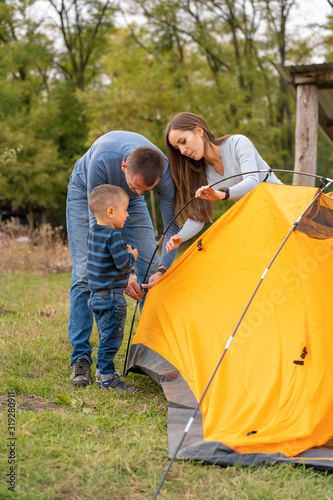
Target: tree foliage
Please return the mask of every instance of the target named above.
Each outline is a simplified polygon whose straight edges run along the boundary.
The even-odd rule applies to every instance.
[[[276,72],[274,64],[307,64],[320,47],[329,60],[332,56],[333,17],[328,18],[325,32],[313,30],[311,40],[301,35],[291,23],[291,15],[299,6],[296,0],[125,0],[119,3],[109,0],[47,0],[45,9],[41,12],[35,0],[5,0],[0,3],[0,121],[0,151],[13,150],[16,155],[0,164],[0,194],[4,193],[13,206],[44,213],[50,217],[64,206],[67,180],[75,161],[97,137],[112,129],[131,130],[142,133],[164,150],[163,134],[166,124],[176,112],[189,111],[203,115],[215,134],[242,133],[250,137],[268,163],[275,168],[293,168],[295,104]],[[330,168],[326,153],[319,152],[322,173]],[[327,148],[324,141],[319,141],[319,148]]]
[[[51,26],[60,38],[62,43],[56,57],[56,66],[66,80],[72,81],[76,87],[83,89],[98,75],[100,68],[98,62],[102,55],[108,43],[108,36],[112,30],[113,26],[112,18],[115,10],[110,0],[48,0],[53,9],[55,16],[54,20],[51,22]]]

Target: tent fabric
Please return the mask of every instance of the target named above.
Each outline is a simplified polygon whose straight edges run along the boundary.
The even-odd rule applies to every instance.
[[[311,237],[319,239],[333,238],[333,192],[329,195],[321,194],[307,212],[298,226],[297,229]]]
[[[332,390],[333,364],[332,320],[333,296],[331,289],[333,274],[333,239],[314,239],[294,230],[265,277],[232,342],[200,407],[200,411],[181,448],[177,458],[193,458],[210,463],[246,465],[284,461],[333,470],[333,451],[326,444],[333,435],[333,394]],[[221,355],[261,277],[294,223],[310,203],[316,192],[315,188],[268,184],[262,183],[236,204],[201,236],[199,246],[197,241],[179,258],[148,294],[136,334],[130,350],[129,370],[148,374],[161,384],[169,402],[168,417],[169,453],[173,454],[196,404],[200,399]]]

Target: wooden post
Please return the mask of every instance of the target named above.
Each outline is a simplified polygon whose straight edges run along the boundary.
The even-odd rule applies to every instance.
[[[157,220],[155,202],[154,191],[152,190],[150,190],[151,211],[155,235],[156,238],[158,235]]]
[[[297,84],[297,91],[296,129],[295,136],[295,165],[294,170],[309,173],[316,174],[317,164],[317,149],[318,127],[318,86],[314,83],[309,84]],[[293,176],[293,185],[315,186],[315,178],[295,173]]]

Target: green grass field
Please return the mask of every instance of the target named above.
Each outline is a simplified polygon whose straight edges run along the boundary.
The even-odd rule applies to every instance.
[[[1,430],[0,466],[1,472],[0,499],[13,498],[23,500],[73,499],[123,500],[148,499],[152,497],[168,464],[167,427],[167,402],[160,387],[147,377],[130,374],[126,381],[138,389],[134,395],[107,393],[95,387],[76,389],[69,384],[71,347],[67,337],[68,292],[71,274],[34,275],[23,271],[0,271],[0,330]],[[333,499],[333,475],[284,465],[245,469],[236,467],[224,468],[179,461],[174,463],[160,494],[161,499],[307,499]],[[7,475],[10,471],[8,439],[8,393],[15,391],[16,416],[15,429],[15,492],[8,490]],[[116,359],[116,368],[122,372],[128,335],[135,304],[130,300],[123,346]],[[96,360],[97,330],[92,334],[93,356]]]

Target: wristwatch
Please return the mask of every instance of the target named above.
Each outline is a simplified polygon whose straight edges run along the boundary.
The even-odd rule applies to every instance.
[[[162,273],[164,275],[166,272],[168,270],[162,267],[159,267],[157,271],[158,272]]]
[[[230,195],[230,193],[229,188],[220,188],[219,191],[221,192],[225,192],[226,195],[225,196],[224,200],[225,200],[229,199]]]

